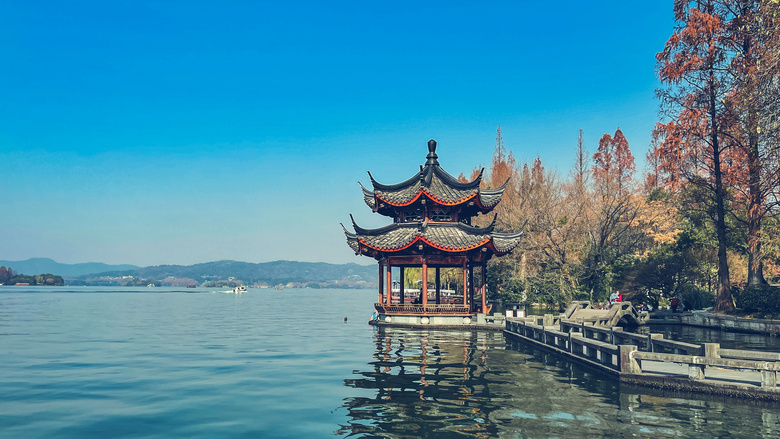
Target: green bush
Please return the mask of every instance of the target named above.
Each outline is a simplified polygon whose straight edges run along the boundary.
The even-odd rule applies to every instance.
[[[681,288],[680,294],[685,310],[696,310],[711,307],[714,305],[715,296],[710,292],[690,284],[687,284]]]
[[[503,284],[501,289],[497,294],[497,298],[504,302],[517,303],[526,301],[526,297],[524,284],[518,279],[513,278],[508,280]]]
[[[732,294],[736,302],[737,308],[745,312],[750,313],[773,314],[780,313],[780,287],[766,285],[748,287],[744,289],[732,288]]]

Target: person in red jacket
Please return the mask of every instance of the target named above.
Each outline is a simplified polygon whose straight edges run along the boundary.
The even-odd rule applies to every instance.
[[[676,297],[675,297],[670,301],[670,305],[673,312],[677,312],[677,311],[679,304],[679,299]]]

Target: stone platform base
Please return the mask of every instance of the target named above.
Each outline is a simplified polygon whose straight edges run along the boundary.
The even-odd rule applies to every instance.
[[[505,320],[503,316],[496,314],[492,316],[487,316],[484,314],[477,314],[470,316],[447,316],[437,315],[429,316],[397,315],[390,315],[380,314],[376,320],[369,321],[369,324],[376,326],[404,327],[423,328],[450,329],[484,329],[502,331],[505,329]]]

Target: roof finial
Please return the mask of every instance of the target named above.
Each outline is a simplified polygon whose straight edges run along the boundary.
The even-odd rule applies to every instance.
[[[439,165],[438,160],[437,162],[438,157],[435,151],[436,149],[437,143],[433,138],[427,142],[429,152],[426,157],[427,159],[426,166],[431,165]]]

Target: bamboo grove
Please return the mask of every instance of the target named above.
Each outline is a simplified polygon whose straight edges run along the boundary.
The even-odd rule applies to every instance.
[[[540,159],[520,165],[505,148],[499,126],[493,159],[484,185],[496,188],[509,180],[498,214],[500,229],[515,230],[525,225],[525,242],[510,256],[491,261],[487,278],[493,299],[536,302],[558,309],[572,300],[604,301],[613,290],[620,290],[626,299],[657,306],[674,296],[682,298],[687,309],[712,306],[719,311],[729,311],[735,307],[780,313],[780,293],[768,284],[780,281],[780,223],[778,219],[780,180],[780,5],[778,0],[748,1],[726,0],[674,1],[675,30],[656,56],[660,110],[650,146],[645,144],[647,168],[638,174],[629,143],[619,128],[612,134],[603,134],[592,156],[585,148],[582,129],[572,149],[574,161],[566,177],[545,169]]]

